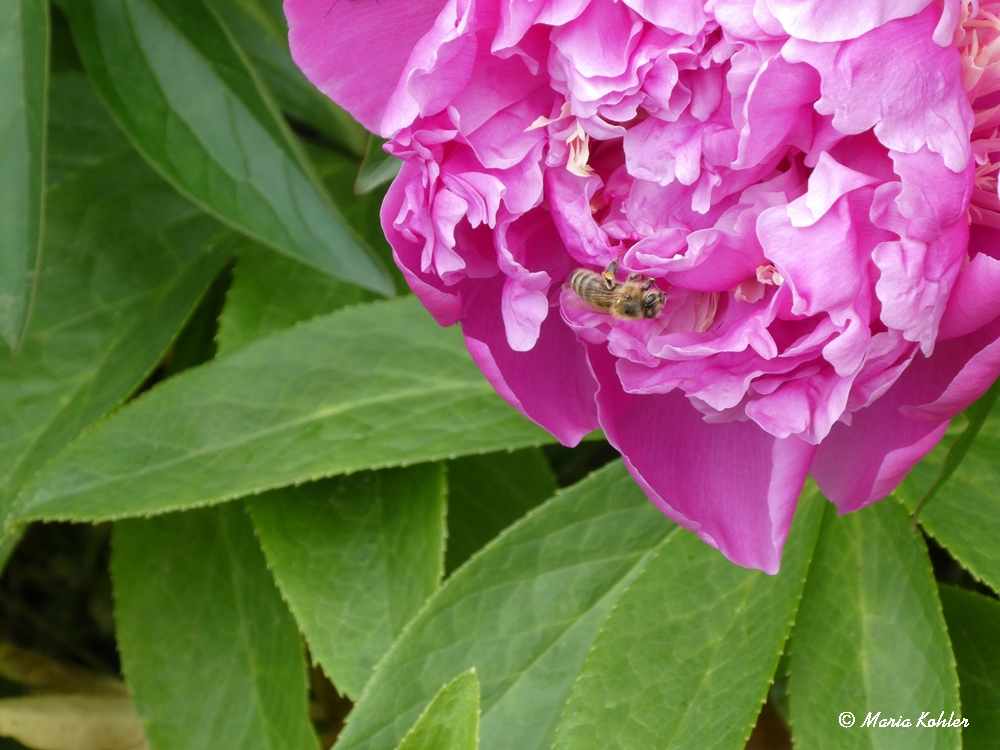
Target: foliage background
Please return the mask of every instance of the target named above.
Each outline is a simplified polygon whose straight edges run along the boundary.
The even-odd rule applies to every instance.
[[[3,525],[0,638],[103,675],[122,675],[151,748],[406,748],[727,748],[766,747],[837,748],[1000,748],[1000,417],[994,389],[968,412],[889,500],[843,518],[810,487],[806,488],[778,577],[736,567],[653,509],[599,434],[567,450],[500,400],[472,364],[458,330],[438,328],[406,290],[379,228],[378,205],[397,166],[371,137],[309,84],[290,60],[280,2],[270,0],[0,0],[0,212],[0,503]],[[69,715],[66,695],[123,699],[62,676],[62,697],[39,714],[68,747],[111,747],[99,710]],[[842,711],[915,719],[924,711],[967,717],[966,729],[875,730],[837,726]],[[16,697],[41,683],[0,655],[3,694]],[[0,729],[12,735],[10,716],[26,704],[0,700]],[[90,724],[104,732],[104,744],[80,744]]]

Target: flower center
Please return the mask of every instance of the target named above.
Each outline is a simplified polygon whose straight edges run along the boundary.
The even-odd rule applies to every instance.
[[[1000,16],[1000,2],[990,2],[980,5],[976,14],[972,15],[975,8],[971,0],[965,0],[961,12],[962,21],[956,31],[955,42],[962,58],[963,82],[976,116],[971,142],[976,162],[975,185],[970,207],[970,221],[1000,229],[1000,202],[997,173],[1000,168]]]

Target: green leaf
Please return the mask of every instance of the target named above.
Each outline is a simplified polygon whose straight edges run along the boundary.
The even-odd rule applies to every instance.
[[[0,466],[0,515],[6,516],[15,493],[51,458],[96,419],[126,398],[151,372],[213,278],[233,254],[229,231],[176,194],[128,145],[107,116],[82,75],[53,76],[50,145],[50,175],[44,260],[32,327],[20,354],[12,361],[0,353]]]
[[[336,152],[307,143],[306,150],[329,193],[348,221],[372,247],[387,266],[398,294],[409,294],[409,285],[395,263],[392,249],[386,238],[381,225],[381,207],[389,185],[382,185],[362,195],[355,194],[354,185],[359,169],[357,160],[345,156]]]
[[[828,506],[790,647],[790,676],[788,688],[795,745],[820,750],[847,748],[898,748],[907,750],[961,748],[961,735],[954,729],[896,728],[864,726],[864,722],[879,712],[878,721],[903,717],[915,725],[924,711],[936,720],[939,712],[960,714],[957,675],[926,546],[903,508],[890,499],[838,518],[834,505]],[[848,729],[837,725],[841,712],[852,712],[856,723]]]
[[[474,667],[482,690],[481,747],[549,750],[563,705],[591,646],[612,607],[628,585],[643,569],[656,548],[678,528],[653,507],[619,461],[558,495],[509,529],[451,577],[412,621],[376,669],[336,746],[337,750],[393,750],[442,685]]]
[[[941,586],[939,590],[958,671],[962,706],[962,716],[968,720],[968,725],[962,729],[963,750],[1000,750],[1000,602],[980,595],[950,586]]]
[[[940,484],[932,501],[925,503],[919,514],[919,522],[923,529],[945,548],[978,579],[1000,592],[1000,515],[1000,494],[995,490],[1000,484],[1000,406],[994,405],[982,425],[975,440],[969,445],[963,459],[947,482]],[[956,418],[939,445],[913,469],[897,490],[896,494],[912,513],[942,473],[954,446],[959,446],[968,428]]]
[[[125,675],[138,712],[153,750],[220,748],[254,750],[293,750],[318,748],[309,720],[304,653],[295,624],[272,580],[242,504],[236,503],[221,507],[173,514],[161,518],[128,520],[116,523],[113,538],[112,570],[118,643]]]
[[[967,422],[966,427],[958,438],[950,447],[938,477],[916,506],[913,513],[915,519],[919,519],[919,514],[923,507],[932,500],[940,489],[950,478],[961,464],[969,449],[975,440],[1000,395],[1000,379],[989,388],[987,392],[964,412]]]
[[[449,575],[478,550],[530,510],[553,495],[556,489],[556,480],[548,464],[538,447],[510,453],[498,453],[460,458],[448,463],[448,538],[445,567]]]
[[[400,744],[398,750],[477,750],[480,712],[479,701],[479,686],[475,670],[471,669],[443,687]]]
[[[22,518],[97,520],[209,504],[295,483],[364,469],[389,467],[548,442],[553,439],[502,401],[475,366],[457,329],[441,329],[413,297],[343,310],[246,346],[228,356],[169,379],[76,442],[32,484],[19,505]]]
[[[60,185],[70,179],[86,179],[86,173],[95,170],[114,158],[130,155],[135,165],[145,164],[109,116],[83,72],[79,70],[53,75],[51,82],[48,133],[47,194],[60,189]],[[46,223],[51,226],[56,220],[48,207]],[[165,193],[171,187],[161,179],[158,183]],[[152,184],[156,176],[154,170],[146,169]]]
[[[49,30],[48,3],[44,0],[0,0],[0,93],[0,188],[0,295],[0,335],[14,352],[18,349],[26,326],[40,268],[43,218],[46,111],[48,78]]]
[[[84,70],[73,41],[68,19],[57,3],[49,4],[50,36],[49,65],[51,75],[70,73],[82,73]]]
[[[380,186],[392,181],[401,169],[402,161],[384,151],[382,146],[388,141],[373,134],[368,140],[363,162],[357,176],[354,188],[355,192],[360,195],[370,192]]]
[[[199,304],[186,322],[163,361],[162,374],[164,378],[171,377],[182,371],[214,359],[217,352],[217,345],[215,339],[218,323],[232,278],[232,263],[216,277]]]
[[[338,145],[359,158],[364,155],[369,134],[344,111],[323,94],[305,76],[291,58],[288,43],[288,27],[282,8],[282,0],[209,0],[212,7],[220,15],[283,110],[292,117],[313,126]]]
[[[385,270],[363,241],[349,228],[325,194],[289,130],[220,20],[199,0],[82,0],[67,5],[75,40],[89,74],[104,101],[141,152],[181,191],[235,228],[318,269],[390,296],[394,290]]]
[[[268,562],[282,592],[307,639],[314,660],[318,661],[336,686],[356,700],[371,675],[373,667],[440,582],[444,539],[445,484],[442,464],[421,464],[403,469],[389,469],[276,490],[248,500],[248,506]]]
[[[219,339],[220,352],[227,353],[251,341],[291,327],[295,324],[349,306],[378,299],[376,294],[328,275],[257,244],[251,244],[242,252],[236,268],[235,280],[220,322]],[[323,148],[309,146],[308,151],[330,193],[348,221],[376,250],[389,266],[397,289],[408,290],[405,280],[393,263],[391,250],[382,232],[379,217],[382,192],[373,193],[360,197],[354,195],[351,185],[357,170],[357,161]]]
[[[234,271],[234,279],[219,321],[218,350],[222,356],[251,342],[292,327],[297,323],[349,306],[377,299],[374,293],[322,273],[256,243],[250,243],[242,249]]]
[[[776,577],[736,566],[691,533],[676,534],[666,541],[617,603],[584,664],[558,728],[554,748],[561,750],[640,748],[671,750],[695,747],[743,749],[754,726],[793,623],[824,511],[817,491],[811,491],[799,506],[783,557],[781,571]]]

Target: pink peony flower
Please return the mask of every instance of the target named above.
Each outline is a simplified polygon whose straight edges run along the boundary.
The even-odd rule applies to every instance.
[[[383,226],[411,287],[442,326],[461,322],[471,354],[501,395],[568,445],[600,426],[649,496],[664,513],[740,564],[775,573],[801,488],[809,472],[843,513],[883,498],[942,436],[949,419],[984,392],[1000,371],[1000,210],[993,155],[1000,151],[1000,2],[977,5],[966,0],[870,0],[864,3],[774,0],[285,0],[293,55],[311,80],[370,129],[392,139],[386,148],[405,162],[383,205]],[[565,284],[577,267],[599,273],[620,258],[614,289],[634,273],[668,297],[660,315],[625,320],[589,305]]]

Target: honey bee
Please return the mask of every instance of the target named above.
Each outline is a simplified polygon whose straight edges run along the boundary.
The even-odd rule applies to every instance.
[[[601,274],[581,267],[571,274],[567,287],[593,311],[609,314],[616,318],[624,320],[656,319],[662,311],[666,300],[666,294],[655,285],[655,280],[639,274],[631,274],[625,282],[617,281],[618,261],[613,261]]]

